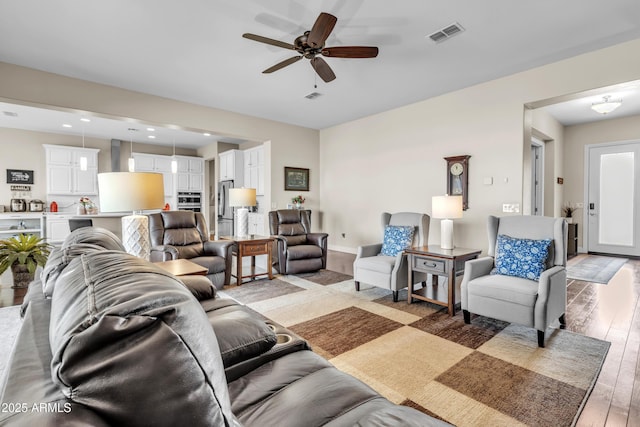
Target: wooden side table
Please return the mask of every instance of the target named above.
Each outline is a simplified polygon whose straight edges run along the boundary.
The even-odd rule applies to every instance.
[[[233,253],[236,257],[236,274],[231,275],[236,278],[237,285],[241,285],[243,279],[248,278],[252,280],[259,276],[267,275],[269,279],[273,279],[272,266],[272,243],[275,238],[270,236],[249,235],[245,237],[231,236],[224,236],[220,239],[227,240],[233,240],[235,243],[235,248]],[[267,255],[267,269],[265,270],[255,265],[255,255]],[[251,256],[251,268],[247,271],[243,271],[242,258],[246,256]]]
[[[455,248],[451,250],[447,250],[435,245],[430,246],[412,247],[404,251],[408,258],[408,304],[412,303],[414,298],[447,307],[450,316],[454,316],[456,300],[455,295],[455,284],[456,276],[463,274],[466,261],[477,258],[481,251],[467,248]],[[434,276],[434,282],[431,286],[427,285],[419,289],[414,289],[413,276],[413,271],[431,274]],[[447,281],[442,286],[436,278],[440,276],[447,276]]]

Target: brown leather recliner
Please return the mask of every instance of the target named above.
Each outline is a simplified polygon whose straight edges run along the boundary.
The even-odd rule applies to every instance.
[[[277,237],[275,254],[274,267],[282,274],[292,274],[317,271],[326,267],[328,233],[311,233],[310,217],[311,211],[291,209],[269,212],[270,233]]]
[[[208,269],[207,277],[218,290],[229,284],[231,275],[232,251],[234,241],[210,241],[208,228],[202,213],[196,213],[189,211],[165,211],[149,215],[149,222],[151,245],[150,261],[154,262],[178,259],[187,259]]]

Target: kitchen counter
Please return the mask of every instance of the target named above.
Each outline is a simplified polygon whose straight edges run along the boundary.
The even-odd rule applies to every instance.
[[[45,212],[44,215],[48,217],[52,217],[77,218],[119,218],[132,214],[129,212],[119,212],[109,213],[87,214],[79,214],[71,212]]]

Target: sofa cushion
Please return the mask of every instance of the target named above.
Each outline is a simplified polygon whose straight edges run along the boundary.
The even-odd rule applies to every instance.
[[[289,247],[288,249],[287,256],[288,260],[296,260],[314,258],[322,258],[322,250],[320,247],[313,245],[296,245],[298,246]]]
[[[187,275],[185,276],[178,276],[178,278],[187,288],[198,301],[202,301],[210,299],[215,298],[216,293],[216,289],[211,282],[206,276],[198,275]]]
[[[197,426],[202,425],[231,425],[233,421],[223,367],[215,335],[201,306],[179,280],[153,264],[122,252],[103,251],[85,254],[72,260],[61,274],[51,301],[50,334],[49,339],[52,352],[51,370],[54,382],[71,401],[81,404],[97,413],[111,425]]]
[[[497,275],[488,275],[477,278],[468,282],[467,287],[467,292],[472,295],[519,304],[523,306],[533,307],[536,301],[538,292],[538,282],[531,280],[522,278],[495,274]]]
[[[189,261],[193,262],[199,265],[208,269],[208,274],[212,274],[222,272],[224,272],[226,267],[226,261],[223,257],[215,256],[199,256],[197,257],[189,258]]]
[[[545,270],[549,253],[549,248],[552,241],[551,239],[536,240],[520,238],[515,238],[505,235],[498,235],[496,245],[495,268],[491,273],[525,278],[531,280],[538,280],[542,272]]]
[[[361,268],[367,270],[374,271],[382,273],[389,275],[392,271],[395,266],[396,260],[396,256],[391,256],[377,255],[379,256],[367,257],[359,258],[356,262],[357,268]]]
[[[270,350],[276,343],[277,339],[275,333],[267,324],[264,320],[241,309],[214,316],[210,316],[209,320],[216,334],[222,358],[223,363],[226,368],[264,353]]]
[[[396,256],[407,248],[412,244],[415,227],[411,226],[389,226],[385,226],[383,243],[381,251],[381,255],[392,256]]]

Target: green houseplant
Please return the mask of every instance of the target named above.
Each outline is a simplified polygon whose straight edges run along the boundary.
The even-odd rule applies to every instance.
[[[21,234],[0,241],[0,274],[5,272],[10,266],[13,276],[13,287],[26,287],[33,280],[37,266],[44,266],[51,250],[51,246],[38,236],[33,234]]]

